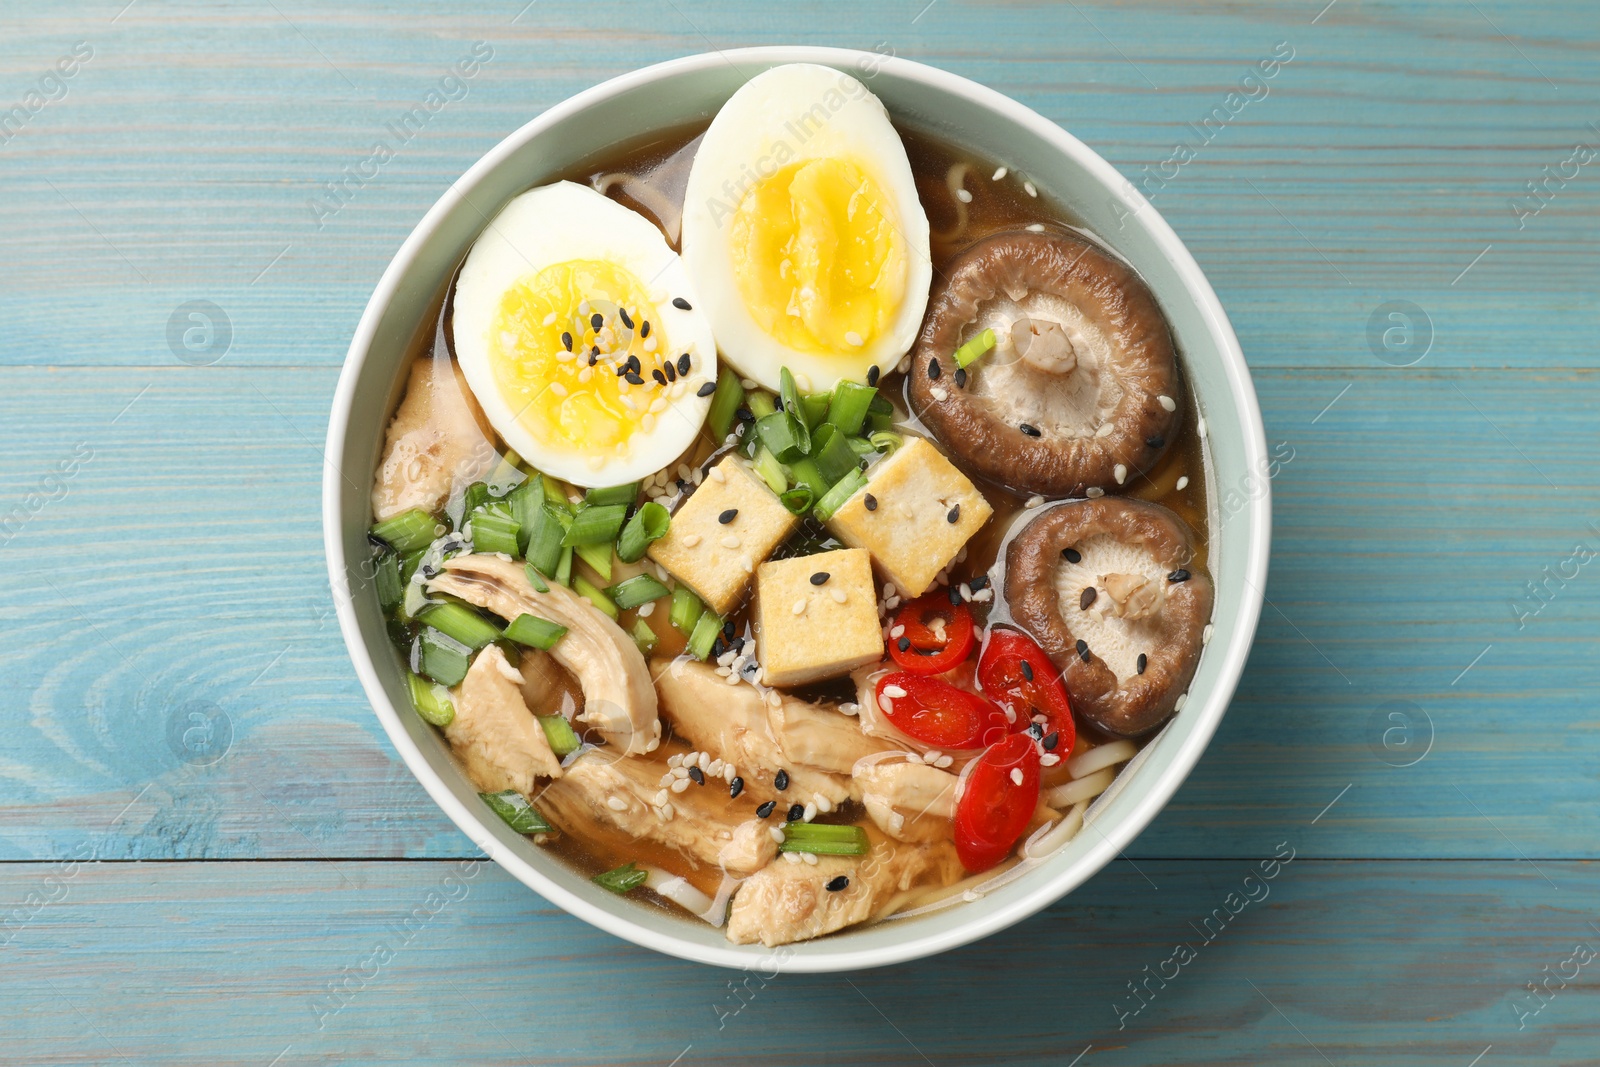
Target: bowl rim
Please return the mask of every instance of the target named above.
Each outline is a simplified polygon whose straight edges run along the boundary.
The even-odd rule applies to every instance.
[[[1190,252],[1162,216],[1113,165],[1060,126],[1010,96],[951,72],[897,56],[846,48],[778,45],[710,51],[661,62],[611,78],[555,104],[498,142],[445,191],[406,238],[386,268],[364,310],[349,347],[334,395],[326,441],[322,501],[325,553],[340,630],[363,689],[390,740],[418,782],[453,823],[491,859],[545,899],[598,928],[637,945],[690,961],[740,969],[772,963],[782,951],[734,944],[711,947],[644,926],[630,918],[626,901],[615,910],[597,907],[557,884],[495,839],[427,763],[388,697],[360,630],[350,589],[340,526],[344,479],[334,459],[342,457],[359,379],[380,322],[429,239],[456,203],[527,143],[555,125],[606,100],[657,81],[724,63],[816,63],[854,71],[864,63],[937,92],[959,95],[1000,114],[1076,161],[1131,213],[1141,214],[1152,238],[1182,280],[1216,345],[1240,419],[1247,470],[1266,469],[1265,428],[1244,355],[1221,303]],[[1118,823],[1107,828],[1073,868],[1053,878],[1044,878],[1002,907],[970,908],[970,916],[945,930],[916,934],[890,946],[814,950],[782,959],[782,969],[794,973],[827,973],[902,963],[956,948],[1002,930],[1049,906],[1101,870],[1150,824],[1186,779],[1210,741],[1237,688],[1261,614],[1270,551],[1271,485],[1265,478],[1250,508],[1237,636],[1224,651],[1218,682],[1195,712],[1195,723],[1163,772]]]

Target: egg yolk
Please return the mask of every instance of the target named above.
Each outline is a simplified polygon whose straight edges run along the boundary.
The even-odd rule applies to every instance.
[[[489,339],[490,363],[499,389],[520,423],[542,446],[563,451],[626,453],[629,438],[637,431],[650,432],[666,402],[651,374],[673,354],[643,284],[627,269],[605,261],[575,260],[554,264],[523,278],[505,292],[495,313]],[[645,385],[637,387],[617,373],[632,357],[638,358],[635,373]]]
[[[757,182],[743,196],[729,224],[732,267],[743,302],[759,326],[779,343],[807,353],[851,355],[887,327],[904,294],[906,245],[890,200],[864,169],[845,159],[825,158],[796,162]]]

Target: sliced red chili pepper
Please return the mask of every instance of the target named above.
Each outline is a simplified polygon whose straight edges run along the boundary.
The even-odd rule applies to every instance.
[[[1011,629],[995,628],[990,630],[987,644],[979,660],[978,679],[985,696],[1007,711],[1011,731],[1021,731],[1029,729],[1035,715],[1043,715],[1047,721],[1040,726],[1039,736],[1044,739],[1054,734],[1056,739],[1050,749],[1065,759],[1075,742],[1075,727],[1069,698],[1058,671],[1040,647],[1025,634]]]
[[[991,868],[1005,858],[1025,830],[1037,805],[1040,792],[1040,759],[1033,739],[1023,734],[1013,734],[989,748],[969,767],[955,810],[953,826],[957,856],[968,871],[977,872]]]
[[[904,670],[920,674],[938,674],[950,669],[967,657],[974,643],[974,629],[970,610],[963,604],[951,604],[948,596],[942,593],[925,595],[902,605],[893,623],[902,632],[888,642],[890,653],[896,664]]]
[[[1007,732],[1005,713],[980,696],[961,690],[940,679],[903,671],[884,675],[877,683],[875,696],[890,721],[908,736],[933,747],[958,751],[976,749],[1004,738]]]

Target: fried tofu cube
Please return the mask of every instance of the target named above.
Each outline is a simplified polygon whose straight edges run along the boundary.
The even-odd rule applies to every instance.
[[[756,616],[759,660],[766,685],[791,686],[842,675],[882,657],[884,646],[877,613],[876,592],[868,553],[860,549],[842,549],[764,563],[757,570]]]
[[[827,522],[828,529],[847,545],[867,550],[883,576],[895,585],[899,595],[909,598],[921,595],[992,515],[992,508],[975,486],[928,441],[910,436],[898,451],[873,467],[864,491],[856,492]]]
[[[740,604],[755,570],[793,531],[798,521],[764,482],[738,457],[730,455],[709,471],[703,481],[673,515],[666,535],[652,543],[647,555],[691,589],[718,614],[726,616]]]

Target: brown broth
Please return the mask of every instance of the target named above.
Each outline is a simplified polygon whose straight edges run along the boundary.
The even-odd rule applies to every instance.
[[[1016,177],[994,180],[997,163],[916,130],[898,126],[910,160],[919,196],[932,228],[931,255],[936,275],[970,244],[988,235],[1036,224],[1105,245],[1047,197],[1029,197]],[[674,249],[679,250],[678,218],[693,154],[708,123],[701,122],[623,144],[556,177],[593,187],[657,223]],[[1162,504],[1182,517],[1197,534],[1196,568],[1206,568],[1206,466],[1191,389],[1185,390],[1181,431],[1153,470],[1141,476],[1126,495]],[[713,897],[723,876],[717,869],[694,868],[677,852],[617,833],[581,840],[566,834],[551,835],[546,847],[588,875],[631,862],[660,866],[680,875]],[[949,568],[950,583],[956,584],[989,572],[1008,535],[1027,509],[1025,496],[983,480],[978,481],[995,514],[968,544],[966,560]],[[931,438],[907,408],[905,375],[884,373],[879,393],[895,405],[897,428]],[[417,346],[418,358],[442,356],[448,328],[437,330],[440,315],[448,317],[448,286],[435,297],[435,309]],[[646,621],[659,637],[656,659],[685,655],[686,639],[670,625],[663,602]],[[778,556],[838,545],[810,518]],[[853,700],[856,692],[848,678],[797,689],[795,694],[815,699]],[[704,431],[694,447],[671,465],[699,466],[723,448]],[[667,730],[659,750],[641,759],[658,762],[665,771],[667,758],[690,749]],[[856,804],[849,804],[821,821],[852,821],[866,826],[876,841],[882,837]],[[972,603],[974,621],[980,625],[1006,611],[998,588],[993,604]],[[959,204],[947,183],[953,168],[965,167],[963,187],[973,195],[970,203]],[[748,603],[731,617],[739,635],[753,636],[753,623]],[[672,911],[676,907],[647,891],[633,895]],[[1044,779],[1047,786],[1065,779],[1064,762]],[[634,609],[619,618],[625,630],[639,617]],[[613,581],[646,568],[622,566]],[[751,805],[746,800],[729,803],[743,815]],[[1106,740],[1080,727],[1092,744]],[[1181,475],[1189,478],[1184,490],[1175,487]],[[719,788],[722,783],[709,779],[705,788]]]

